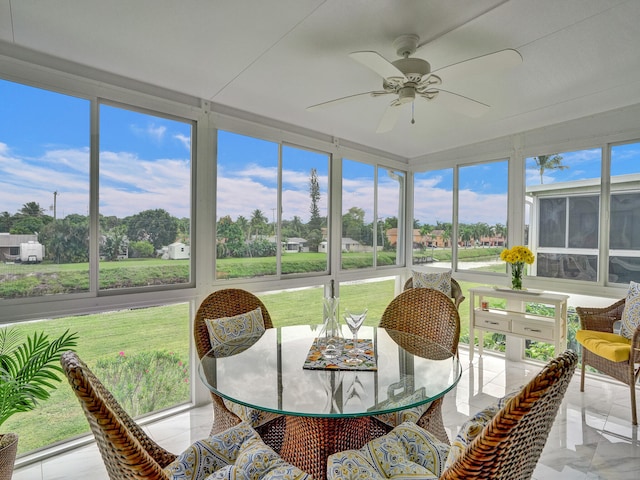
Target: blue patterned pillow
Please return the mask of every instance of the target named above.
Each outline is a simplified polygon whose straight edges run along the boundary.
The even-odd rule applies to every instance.
[[[251,426],[243,422],[225,431],[194,443],[189,447],[163,470],[174,480],[203,480],[216,471],[229,465],[234,464],[240,452],[242,446],[247,442],[260,438]]]
[[[409,421],[395,428],[388,434],[372,440],[359,450],[349,450],[330,455],[328,459],[327,479],[331,480],[346,479],[403,479],[414,478],[423,480],[438,479],[442,473],[449,446],[439,441],[430,433]]]
[[[211,346],[216,352],[216,356],[229,356],[244,350],[256,342],[256,336],[264,333],[265,329],[261,308],[256,309],[245,313],[230,317],[225,317],[214,319],[205,319],[209,335]]]
[[[446,458],[445,468],[449,467],[459,458],[469,445],[482,431],[485,427],[493,418],[506,404],[510,400],[520,392],[522,388],[518,388],[478,412],[467,420],[461,427],[451,445],[448,457]]]
[[[255,430],[245,422],[241,423],[207,439],[198,441],[189,447],[170,464],[164,470],[172,480],[197,480],[267,478],[294,480],[311,480],[310,476],[294,466],[286,462],[276,453],[263,442]]]
[[[428,272],[412,271],[413,288],[431,288],[442,292],[451,298],[451,281],[452,271],[450,270],[445,272]]]
[[[631,281],[629,287],[621,319],[621,324],[620,335],[624,336],[625,338],[632,339],[634,333],[638,325],[640,325],[640,283],[638,283]]]

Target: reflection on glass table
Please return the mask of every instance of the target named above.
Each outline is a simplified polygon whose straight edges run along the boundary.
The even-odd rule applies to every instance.
[[[461,367],[457,357],[445,348],[424,338],[401,332],[366,326],[360,329],[359,338],[372,340],[377,369],[369,371],[357,370],[309,370],[302,367],[321,326],[293,326],[267,329],[263,334],[235,341],[243,343],[243,349],[232,348],[236,353],[229,356],[217,356],[220,352],[213,351],[201,359],[199,370],[200,377],[207,387],[222,397],[253,408],[287,415],[281,457],[317,478],[326,477],[326,456],[341,450],[361,447],[374,436],[386,433],[371,416],[414,407],[440,398],[455,386],[461,376]]]

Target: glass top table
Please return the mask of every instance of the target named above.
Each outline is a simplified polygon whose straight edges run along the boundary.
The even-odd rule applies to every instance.
[[[304,325],[266,329],[264,333],[239,339],[211,351],[201,359],[198,370],[200,378],[211,391],[228,400],[260,410],[286,415],[285,433],[280,454],[286,460],[317,478],[324,478],[326,471],[326,458],[337,451],[360,447],[372,437],[372,417],[429,403],[443,396],[457,384],[462,371],[459,359],[443,346],[424,338],[403,332],[364,326],[359,330],[359,339],[372,339],[373,355],[376,361],[376,370],[313,370],[302,368],[320,327]],[[344,326],[345,339],[351,338]]]
[[[229,356],[215,356],[225,352],[213,351],[201,359],[199,370],[200,377],[208,388],[224,398],[256,409],[295,416],[342,417],[370,416],[409,408],[435,400],[454,388],[460,376],[461,368],[458,359],[442,346],[423,338],[406,333],[364,326],[359,333],[360,339],[373,339],[373,348],[378,370],[314,370],[302,369],[316,335],[320,330],[319,326],[294,326],[268,329],[263,334],[241,339],[242,344],[250,346],[245,350]]]

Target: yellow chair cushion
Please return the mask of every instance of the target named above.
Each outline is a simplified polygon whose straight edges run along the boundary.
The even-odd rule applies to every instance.
[[[576,340],[585,348],[591,352],[599,356],[615,362],[620,362],[627,361],[630,357],[631,341],[623,336],[612,333],[588,330],[578,330],[576,333]]]

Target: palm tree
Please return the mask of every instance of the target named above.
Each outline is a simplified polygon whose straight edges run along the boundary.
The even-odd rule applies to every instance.
[[[252,228],[256,235],[260,235],[268,224],[268,219],[261,210],[257,209],[252,212],[250,223]]]
[[[243,216],[241,215],[237,217],[236,224],[239,226],[243,233],[243,236],[245,240],[249,240],[251,232],[251,225],[249,221]]]
[[[563,170],[569,168],[569,166],[563,165],[561,163],[563,157],[554,153],[553,155],[541,155],[534,158],[535,164],[539,171],[541,184],[543,184],[543,175],[546,170]]]
[[[20,213],[27,216],[34,216],[38,217],[43,215],[44,211],[37,202],[29,202],[24,204],[22,208],[20,209]]]

